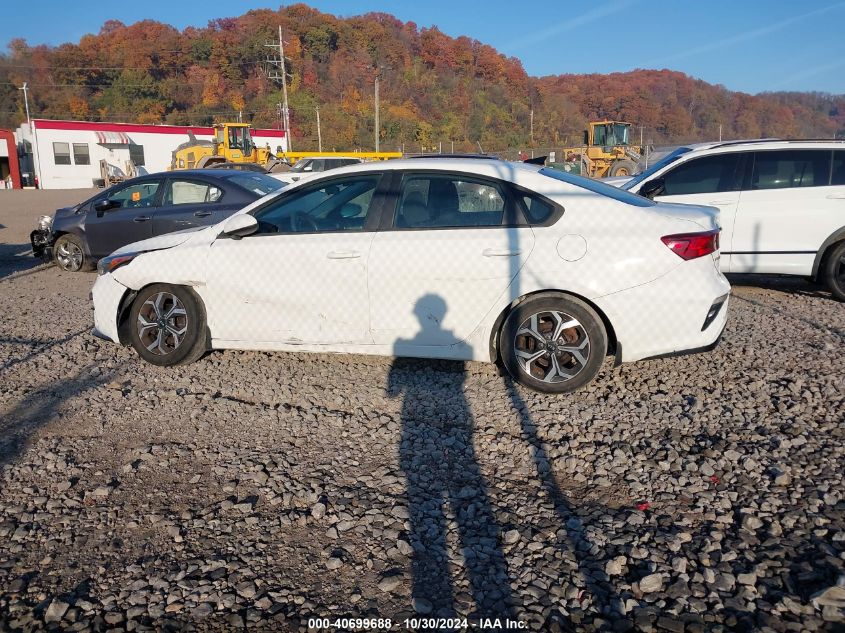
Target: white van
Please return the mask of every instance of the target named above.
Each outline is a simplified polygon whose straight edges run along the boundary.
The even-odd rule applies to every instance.
[[[681,147],[620,187],[663,202],[684,203],[713,206],[720,208],[721,238],[721,271],[733,273],[773,273],[805,276],[826,284],[837,298],[845,301],[845,141],[798,141],[760,140],[700,144]]]

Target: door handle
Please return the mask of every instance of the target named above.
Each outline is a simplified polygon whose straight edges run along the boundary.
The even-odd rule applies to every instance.
[[[825,197],[828,199],[845,199],[845,193],[832,193],[828,195]]]
[[[500,250],[489,248],[482,250],[482,255],[485,257],[512,257],[517,256],[522,252],[518,250],[514,251],[508,250]]]
[[[132,220],[137,223],[145,222],[151,219],[149,216],[137,216]]]
[[[212,215],[212,211],[196,211],[194,214],[195,217],[201,217],[199,218],[206,217]]]
[[[356,251],[332,251],[327,254],[327,258],[332,259],[353,259],[361,257],[361,253]]]

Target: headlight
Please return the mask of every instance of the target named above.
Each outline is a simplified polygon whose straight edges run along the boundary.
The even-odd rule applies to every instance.
[[[44,215],[39,218],[38,223],[38,228],[41,230],[48,230],[52,227],[53,220],[52,216]]]
[[[120,267],[129,263],[141,253],[130,253],[126,254],[106,257],[100,260],[97,265],[98,275],[104,275],[112,272]]]

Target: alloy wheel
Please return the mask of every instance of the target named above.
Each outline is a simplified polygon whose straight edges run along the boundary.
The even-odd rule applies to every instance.
[[[184,305],[180,299],[173,294],[166,292],[158,292],[147,299],[139,310],[137,321],[138,335],[142,345],[151,353],[162,356],[173,353],[181,345],[188,328],[188,316]]]
[[[532,315],[521,324],[514,337],[513,348],[520,370],[533,379],[548,383],[558,383],[570,380],[580,373],[587,364],[590,356],[590,340],[583,325],[572,316],[560,311],[541,311]]]
[[[81,248],[73,242],[67,241],[63,241],[57,248],[56,258],[61,268],[67,271],[76,271],[80,269],[83,261],[83,254]]]

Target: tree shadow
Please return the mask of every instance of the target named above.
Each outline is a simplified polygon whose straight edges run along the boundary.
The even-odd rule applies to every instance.
[[[8,343],[26,345],[31,347],[30,351],[18,358],[10,358],[4,361],[0,367],[0,371],[5,371],[16,365],[27,361],[45,352],[53,347],[67,342],[75,337],[90,331],[91,327],[87,327],[80,330],[69,333],[58,339],[24,339],[12,337],[0,337],[0,343]]]
[[[49,423],[63,403],[88,390],[110,382],[116,374],[116,369],[102,370],[95,364],[89,364],[78,371],[75,375],[52,382],[29,393],[10,410],[0,418],[0,466],[12,461],[25,451],[32,436],[42,427]]]
[[[32,255],[32,249],[30,244],[16,244],[0,243],[0,279],[24,272],[43,265],[45,261]]]
[[[500,539],[500,528],[494,516],[485,481],[476,458],[473,439],[474,422],[464,391],[466,371],[462,362],[434,361],[424,381],[420,376],[420,361],[395,358],[390,370],[387,389],[389,397],[402,397],[402,437],[400,447],[400,463],[407,482],[407,498],[411,532],[413,588],[412,593],[415,609],[422,614],[450,617],[466,614],[470,606],[456,589],[453,573],[454,564],[464,566],[470,584],[471,598],[477,607],[472,617],[507,618],[513,616],[510,583]],[[452,333],[440,328],[447,309],[442,297],[428,294],[418,300],[414,310],[422,328],[413,339],[399,339],[396,344],[397,351],[406,346],[426,346],[432,341],[447,345],[461,343]],[[461,557],[451,563],[447,538],[451,520],[456,524]]]

